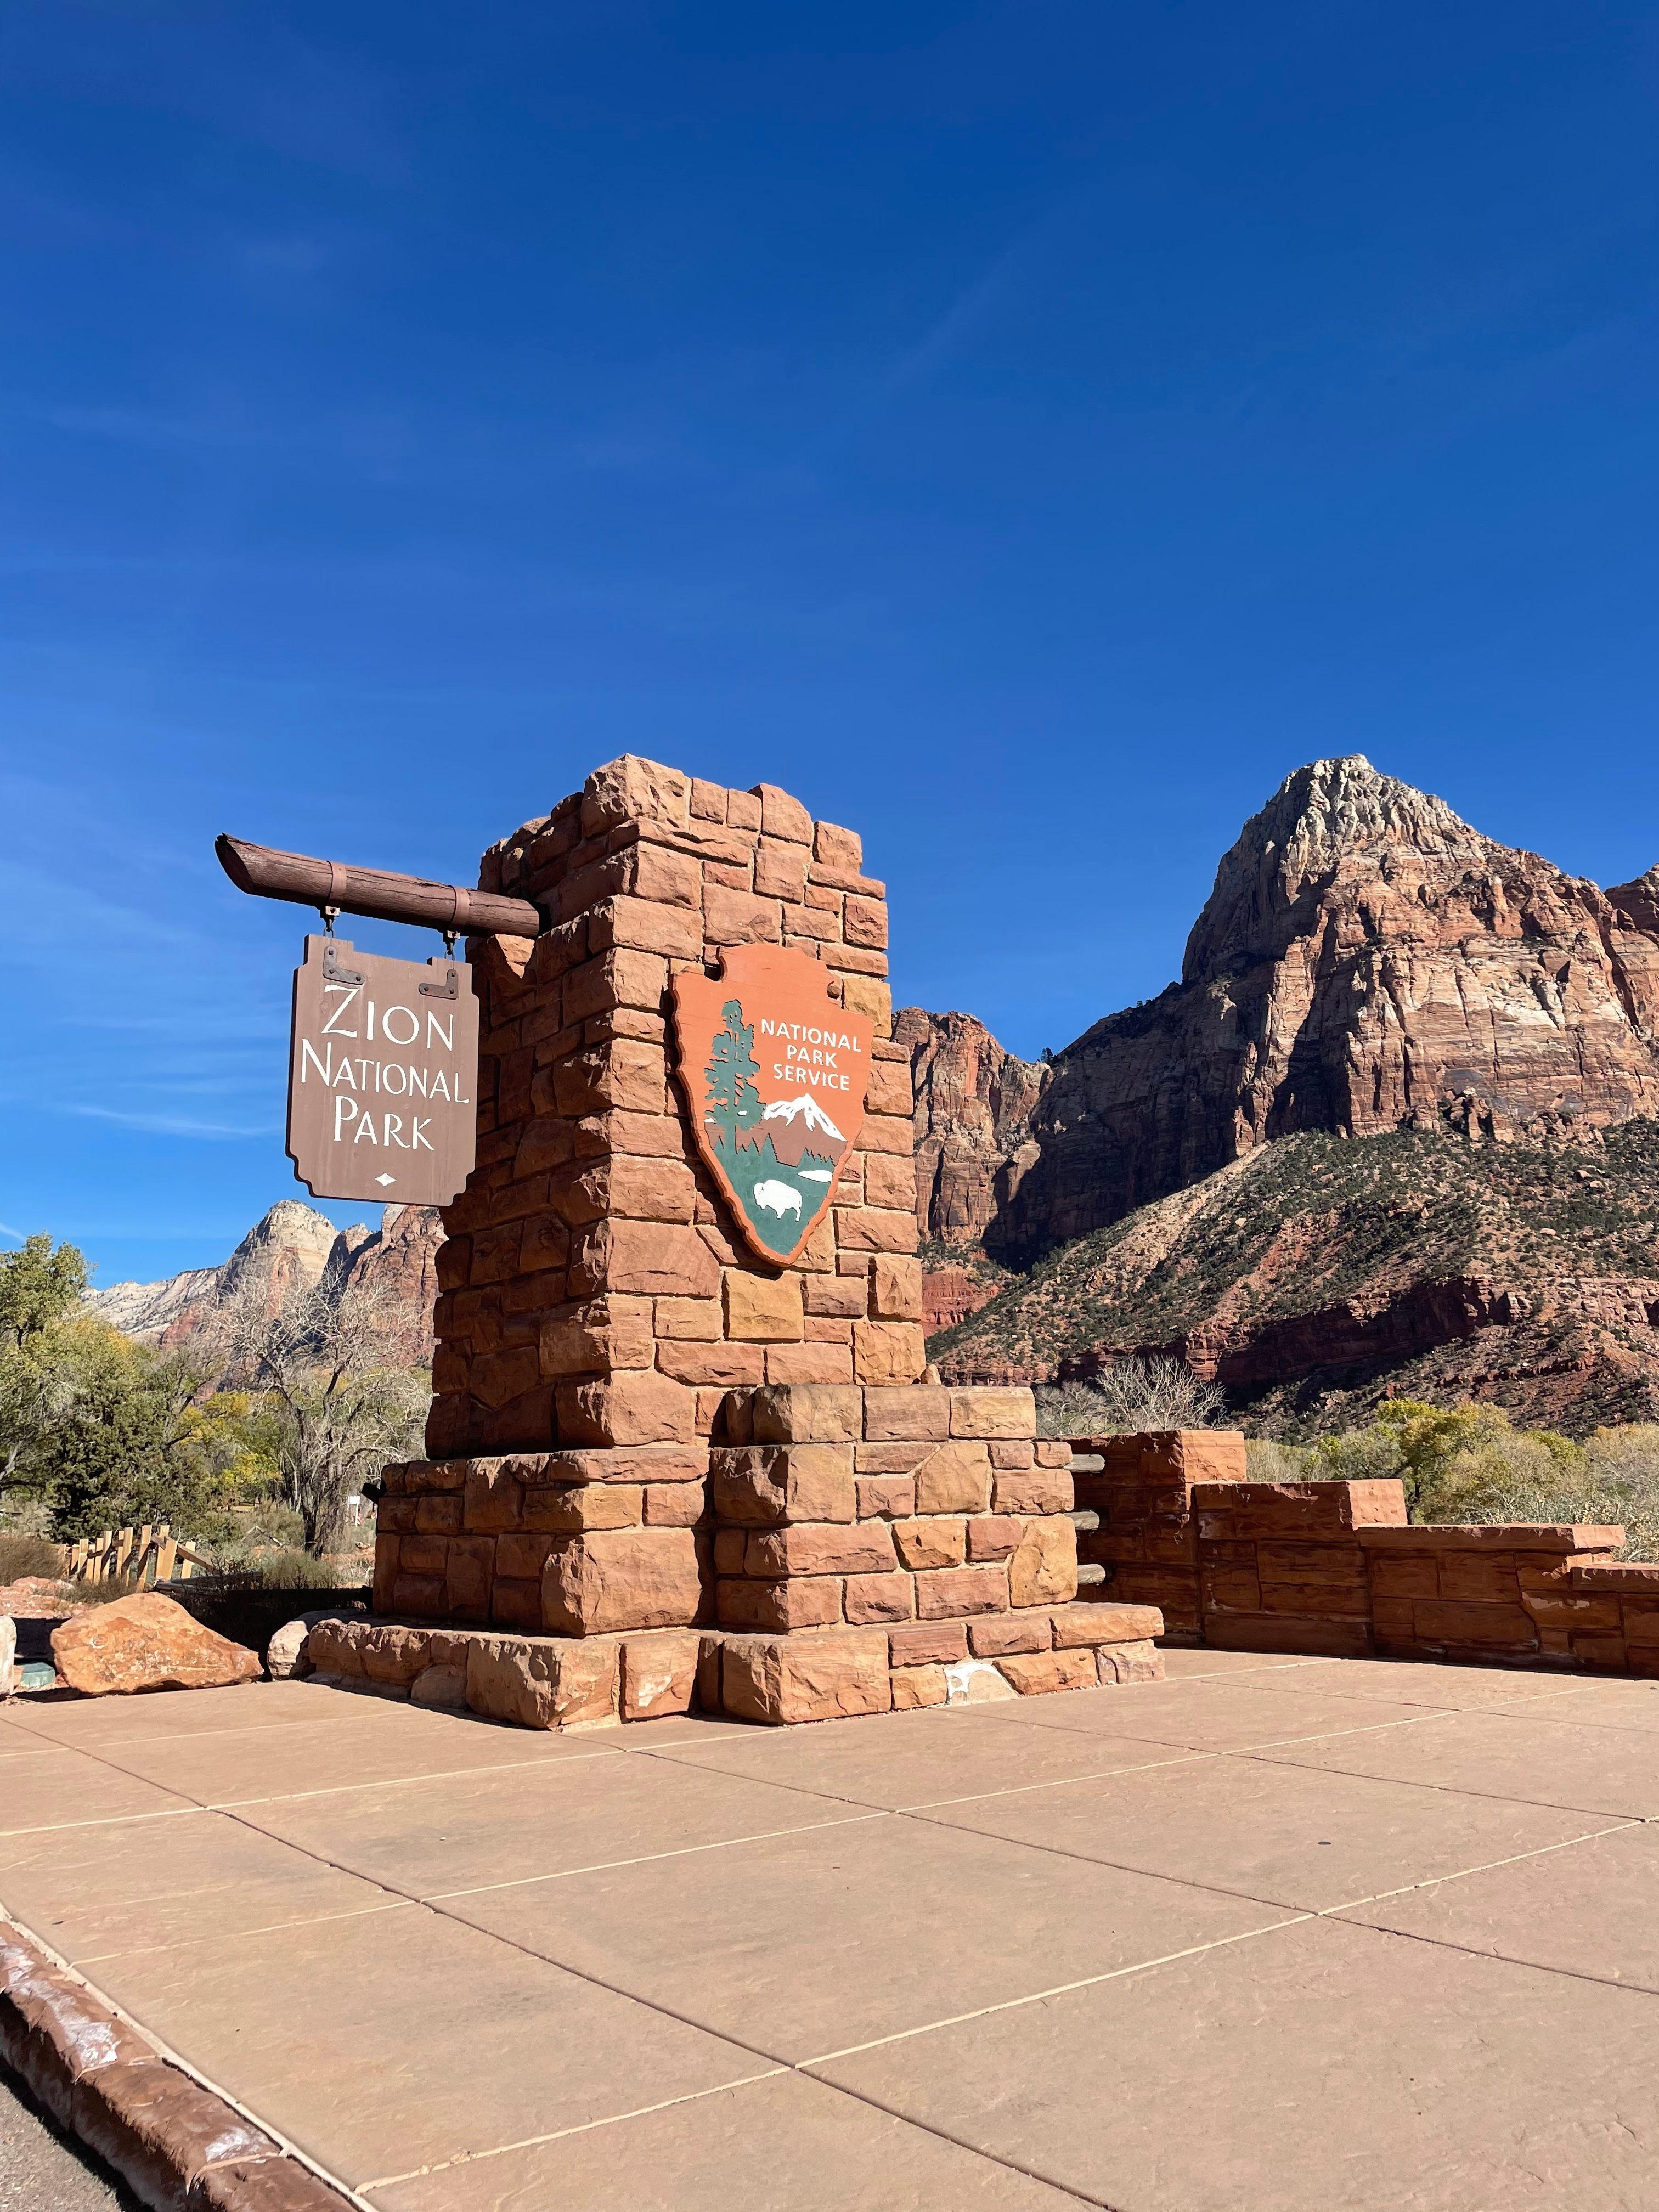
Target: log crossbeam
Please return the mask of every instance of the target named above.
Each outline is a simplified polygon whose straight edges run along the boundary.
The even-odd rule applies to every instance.
[[[534,939],[546,926],[539,909],[529,902],[388,871],[365,868],[264,847],[221,834],[215,849],[228,877],[244,893],[370,918],[404,923],[462,935]]]

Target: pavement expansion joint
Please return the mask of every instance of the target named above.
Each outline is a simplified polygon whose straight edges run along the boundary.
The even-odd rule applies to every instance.
[[[444,1892],[423,1893],[419,1902],[433,1904],[559,1881],[579,1875],[612,1871],[764,1841],[810,1834],[896,1816],[886,1808],[857,1811],[835,1819],[723,1838],[622,1858],[553,1869],[549,1872]]]
[[[1320,1917],[1312,1911],[1283,1912],[1283,1908],[1269,1907],[1281,1911],[1282,1917],[1258,1929],[1248,1929],[1015,1996],[815,2056],[795,2063],[795,2071],[810,2072],[813,2068],[990,2016],[1020,2008],[1133,1975],[1149,1972],[1177,1961],[1255,1940]]]
[[[379,2177],[361,2185],[361,2193],[389,2188],[412,2179],[477,2165],[486,2160],[697,2102],[796,2070],[784,2063],[774,2063],[757,2072],[699,2090],[572,2124],[565,2128],[526,2136],[404,2171]]]

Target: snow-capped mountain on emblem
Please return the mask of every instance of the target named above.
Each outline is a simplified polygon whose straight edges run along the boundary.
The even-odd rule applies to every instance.
[[[752,944],[726,951],[719,981],[695,970],[675,976],[672,986],[679,1077],[699,1153],[720,1184],[744,1240],[757,1255],[776,1265],[794,1259],[830,1205],[842,1163],[856,1140],[864,1114],[873,1036],[872,1022],[830,997],[830,974],[818,960],[799,951]]]

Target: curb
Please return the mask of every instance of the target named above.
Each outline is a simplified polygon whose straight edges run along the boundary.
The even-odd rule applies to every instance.
[[[0,2062],[17,2075],[60,2125],[112,2167],[153,2212],[343,2212],[349,2202],[222,2100],[161,2057],[131,2025],[13,1924],[0,1920]]]

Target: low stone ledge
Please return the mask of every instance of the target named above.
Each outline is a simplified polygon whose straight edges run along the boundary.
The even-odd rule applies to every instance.
[[[1533,1551],[1555,1553],[1612,1551],[1625,1540],[1623,1527],[1583,1524],[1516,1524],[1485,1523],[1413,1526],[1355,1526],[1352,1534],[1366,1549],[1472,1552]]]
[[[340,2212],[347,2201],[221,2098],[167,2061],[139,2033],[14,1924],[0,1922],[0,2057],[59,2123],[119,2174],[143,2203],[158,2212]]]
[[[1161,1679],[1164,1664],[1153,1644],[1164,1625],[1155,1607],[1071,1602],[988,1616],[857,1626],[840,1621],[775,1632],[722,1627],[672,1628],[581,1638],[503,1634],[489,1629],[358,1619],[319,1620],[307,1635],[295,1671],[321,1686],[471,1712],[480,1718],[532,1728],[570,1730],[606,1727],[701,1710],[774,1725],[887,1711],[918,1704],[978,1702],[994,1697]],[[1064,1665],[1026,1666],[1024,1661],[1060,1656]]]

